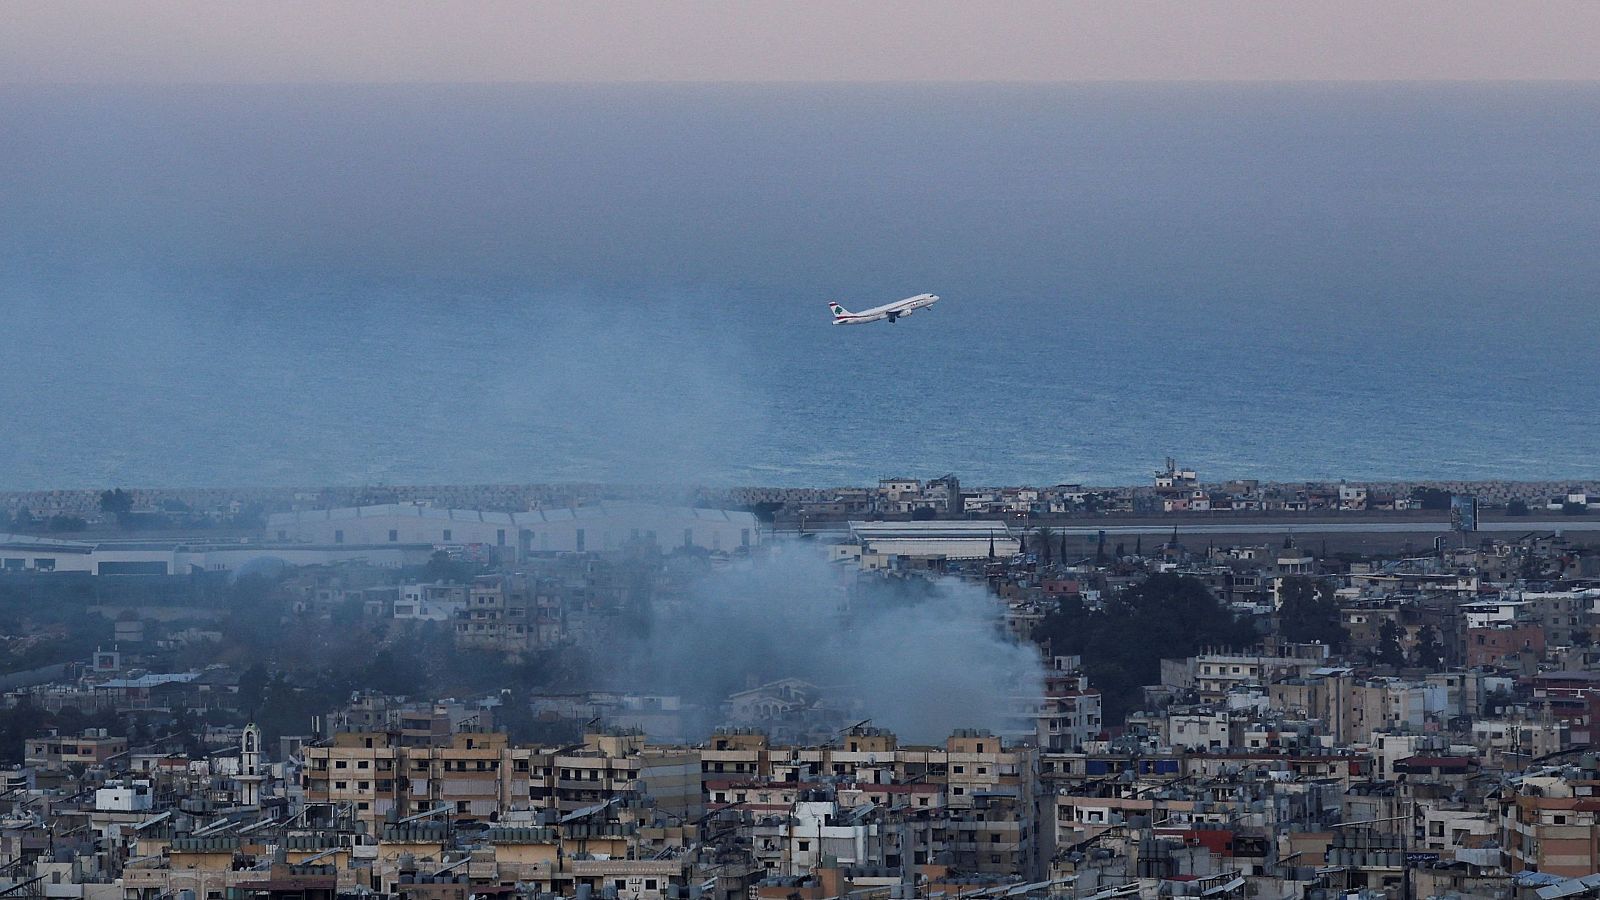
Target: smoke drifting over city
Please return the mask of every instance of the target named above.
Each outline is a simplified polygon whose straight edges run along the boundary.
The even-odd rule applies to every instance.
[[[680,604],[659,604],[649,613],[644,632],[621,646],[615,656],[634,689],[680,696],[714,710],[729,694],[779,679],[796,678],[819,687],[823,703],[895,732],[903,741],[938,742],[958,728],[1007,729],[1021,702],[1041,696],[1043,671],[1037,649],[1012,642],[1001,630],[1001,608],[983,588],[951,580],[900,582],[881,579],[855,582],[853,564],[847,577],[816,552],[791,547],[735,571],[723,571],[697,581]]]

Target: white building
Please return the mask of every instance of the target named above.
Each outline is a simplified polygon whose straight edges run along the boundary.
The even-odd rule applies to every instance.
[[[407,620],[450,621],[468,606],[467,588],[463,585],[443,584],[409,583],[400,585],[393,609],[393,618]]]
[[[949,560],[986,558],[992,550],[997,557],[1010,557],[1018,551],[1019,541],[1004,522],[986,521],[863,522],[854,521],[849,523],[850,534],[845,545],[859,548],[859,554],[845,553],[844,556],[941,557]]]
[[[99,811],[130,812],[151,810],[153,806],[153,799],[150,782],[145,780],[135,781],[112,781],[95,791],[95,809]]]
[[[682,547],[731,552],[756,546],[761,540],[759,524],[752,512],[609,502],[580,507],[507,513],[394,504],[273,514],[268,518],[268,541],[373,547],[414,544],[438,547],[494,547],[523,556],[542,553],[618,551],[635,542],[651,542],[666,550]]]
[[[266,547],[255,542],[122,540],[96,541],[74,541],[10,534],[0,535],[0,568],[8,571],[77,572],[101,575],[166,575],[237,571],[261,559],[288,565],[315,565],[351,561],[392,568],[425,562],[429,548],[405,547],[352,547],[303,545]]]
[[[1529,609],[1530,604],[1521,601],[1495,600],[1463,604],[1459,607],[1468,628],[1485,628],[1510,626],[1523,616],[1523,612]]]

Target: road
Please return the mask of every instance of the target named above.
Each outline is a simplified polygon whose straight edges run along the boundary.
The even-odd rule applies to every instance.
[[[1163,521],[1158,520],[1133,524],[1079,525],[1041,524],[1054,535],[1093,538],[1102,530],[1109,536],[1171,535],[1175,528],[1179,535],[1282,536],[1287,534],[1310,535],[1437,535],[1451,533],[1449,521],[1386,521],[1369,519],[1353,521],[1310,521],[1287,519],[1275,522],[1243,522],[1228,524],[1194,522],[1186,523],[1180,519]],[[1531,533],[1600,533],[1600,517],[1595,518],[1522,519],[1479,522],[1478,533],[1513,537]],[[807,529],[805,533],[814,539],[839,539],[848,535],[848,529],[840,524]],[[787,528],[776,531],[780,535],[795,536],[795,529]],[[1015,531],[1020,523],[1010,522]]]

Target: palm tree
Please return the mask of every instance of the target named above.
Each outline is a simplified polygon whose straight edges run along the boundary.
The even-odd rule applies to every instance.
[[[1040,548],[1042,564],[1047,567],[1052,565],[1052,555],[1053,549],[1051,541],[1052,533],[1048,527],[1041,526],[1036,531],[1036,545]]]

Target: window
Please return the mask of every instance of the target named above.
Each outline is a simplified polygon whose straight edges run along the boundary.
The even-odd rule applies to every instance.
[[[397,529],[390,529],[388,533],[388,538],[389,542],[398,542],[398,533]]]
[[[809,841],[805,840],[799,840],[797,843],[797,849],[802,852],[805,852],[809,850]]]
[[[658,882],[657,879],[646,879],[644,883],[646,890],[657,890],[658,886]]]
[[[964,774],[965,770],[964,765],[956,765],[952,767],[955,774]]]
[[[344,541],[344,532],[341,530],[335,530],[334,535],[334,542],[341,545]]]
[[[614,879],[614,888],[620,893],[626,890],[626,883],[625,879]]]
[[[443,529],[442,533],[444,542],[449,542],[453,540],[453,533],[451,529]]]

